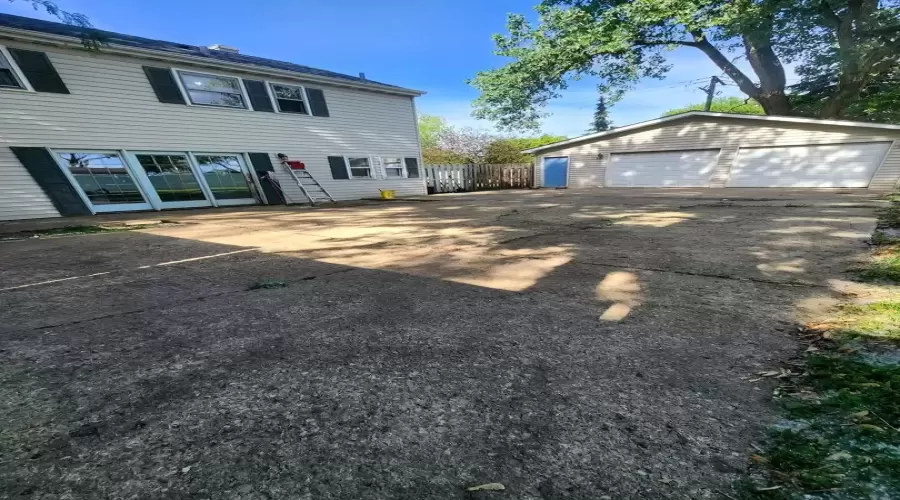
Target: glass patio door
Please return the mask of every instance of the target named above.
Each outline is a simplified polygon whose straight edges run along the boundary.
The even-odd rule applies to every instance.
[[[134,164],[140,167],[158,199],[159,209],[204,207],[212,205],[203,185],[196,174],[186,153],[157,153],[132,153]]]
[[[240,155],[230,154],[220,154],[192,153],[196,165],[218,206],[256,204],[258,200],[255,194],[254,184],[249,170]]]
[[[153,208],[129,167],[117,151],[66,151],[58,150],[53,153],[59,165],[79,194],[88,204],[93,213],[101,213],[142,210],[149,210]]]

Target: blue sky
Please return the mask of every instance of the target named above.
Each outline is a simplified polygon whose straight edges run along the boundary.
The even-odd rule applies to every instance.
[[[506,14],[513,12],[531,15],[538,0],[281,0],[56,0],[62,9],[86,14],[97,28],[196,45],[226,44],[240,48],[243,53],[294,62],[354,75],[362,71],[371,79],[429,92],[418,101],[419,112],[444,116],[451,124],[493,130],[492,123],[470,118],[470,103],[479,93],[464,82],[480,71],[503,65],[503,59],[493,55],[492,33],[505,32]],[[683,48],[670,54],[674,67],[667,79],[642,82],[639,87],[611,109],[611,120],[618,126],[658,117],[665,110],[701,101],[705,98],[698,83],[683,83],[722,73],[695,49]],[[574,83],[566,93],[546,109],[552,114],[543,123],[543,132],[571,136],[581,135],[588,126],[596,99],[595,82],[587,79]],[[0,12],[51,19],[45,13],[34,11],[26,0],[17,0],[12,3],[0,0]],[[742,95],[733,87],[725,87],[722,95]]]

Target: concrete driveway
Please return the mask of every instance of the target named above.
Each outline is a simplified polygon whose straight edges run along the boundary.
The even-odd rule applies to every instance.
[[[316,209],[272,207],[164,214],[180,224],[142,231],[0,242],[0,497],[5,498],[413,499],[494,498],[526,499],[721,498],[745,469],[752,445],[776,419],[767,382],[749,379],[795,354],[794,327],[807,316],[832,304],[847,269],[862,257],[878,203],[869,192],[804,192],[731,190],[507,191],[433,197],[418,201]],[[491,482],[504,483],[506,491],[466,493],[464,487]],[[256,288],[253,284],[278,281],[286,288]]]

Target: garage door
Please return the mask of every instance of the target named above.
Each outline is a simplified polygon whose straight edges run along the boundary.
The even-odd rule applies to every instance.
[[[707,186],[718,159],[719,150],[701,150],[643,153],[624,153],[612,154],[606,176],[606,186],[611,187],[700,187]]]
[[[731,170],[727,183],[727,187],[867,187],[890,147],[890,143],[853,143],[855,144],[797,146],[766,148],[753,148],[741,149]]]

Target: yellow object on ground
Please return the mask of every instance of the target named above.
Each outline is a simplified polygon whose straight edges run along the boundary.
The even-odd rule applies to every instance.
[[[382,200],[383,199],[394,199],[395,197],[395,190],[379,190],[381,195]]]

